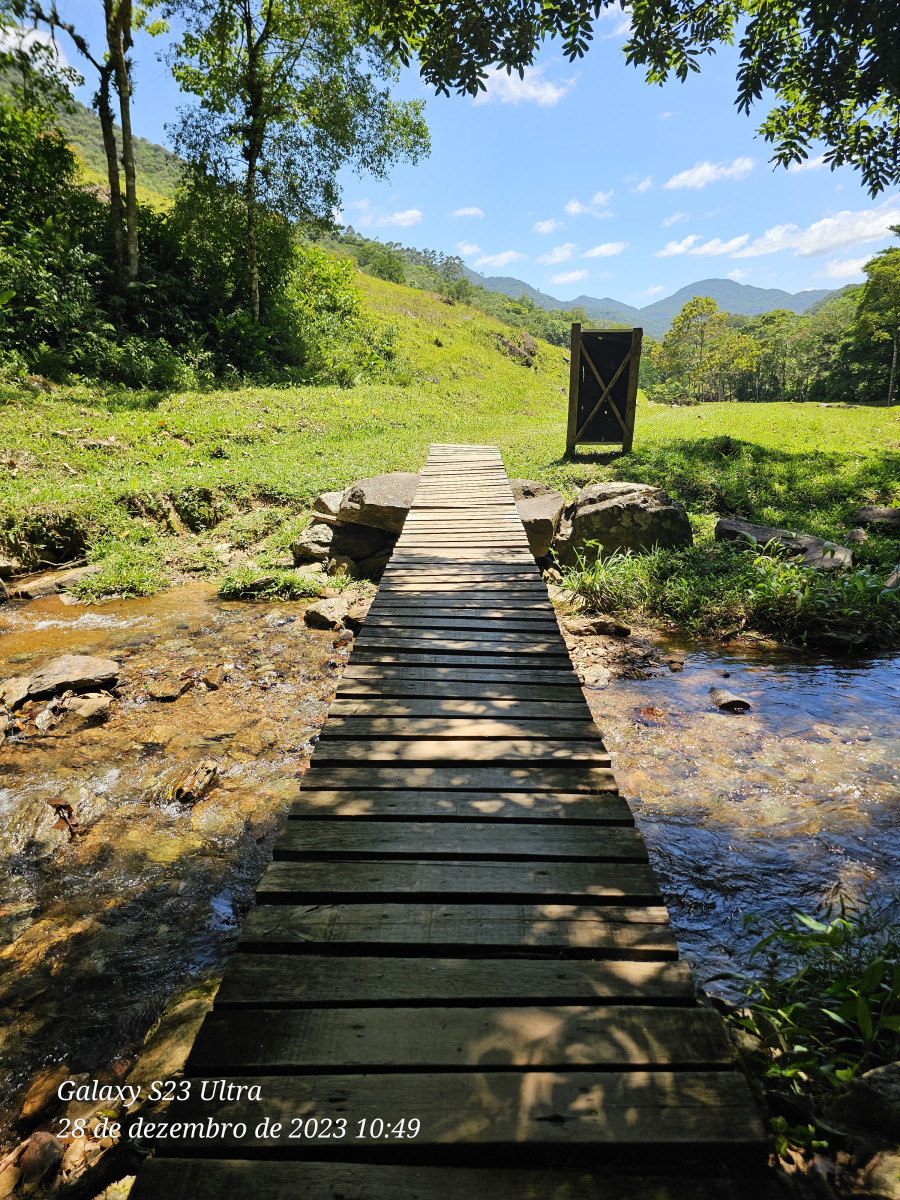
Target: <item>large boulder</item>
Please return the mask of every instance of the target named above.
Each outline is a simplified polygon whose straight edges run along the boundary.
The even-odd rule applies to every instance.
[[[31,698],[54,694],[69,690],[78,691],[92,690],[113,685],[117,682],[120,670],[119,664],[114,660],[90,656],[64,655],[51,660],[32,674],[29,679],[28,693]]]
[[[760,548],[774,540],[801,566],[823,569],[838,569],[851,568],[853,564],[852,551],[847,547],[809,535],[774,527],[767,527],[730,517],[719,519],[715,531],[716,540],[743,542],[750,548],[756,546]]]
[[[580,491],[573,502],[564,509],[553,545],[558,558],[564,565],[576,565],[579,553],[585,554],[587,542],[599,542],[605,556],[617,551],[648,552],[656,546],[671,548],[691,544],[693,539],[690,523],[684,507],[659,488],[644,484],[628,482],[593,483]]]
[[[544,558],[549,552],[565,503],[564,497],[552,487],[538,481],[515,479],[510,482],[518,513],[524,525],[531,551],[536,559]]]
[[[291,545],[291,551],[295,564],[313,561],[325,562],[331,553],[331,544],[334,534],[334,529],[332,525],[313,521]]]
[[[344,491],[337,517],[342,524],[357,524],[386,531],[396,536],[402,531],[404,522],[417,490],[420,477],[416,473],[394,472],[387,474],[355,481]]]

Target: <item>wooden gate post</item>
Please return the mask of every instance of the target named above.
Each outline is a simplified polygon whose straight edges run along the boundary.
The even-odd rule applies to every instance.
[[[577,402],[580,370],[581,336],[582,326],[580,322],[574,322],[571,328],[570,376],[569,385],[569,398],[566,453],[573,453],[576,445],[575,439],[577,431]]]

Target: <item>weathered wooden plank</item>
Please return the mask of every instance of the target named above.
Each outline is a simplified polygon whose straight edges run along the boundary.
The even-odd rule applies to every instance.
[[[465,636],[473,636],[478,632],[502,634],[512,639],[525,635],[542,636],[558,636],[558,625],[554,619],[529,617],[509,620],[503,618],[486,616],[452,617],[437,615],[426,609],[418,613],[401,610],[394,612],[379,607],[366,616],[364,628],[397,631],[410,631],[419,637],[434,633],[438,636],[448,630],[458,631]]]
[[[575,675],[570,662],[566,654],[536,656],[538,661],[548,661],[548,666],[540,668],[536,665],[535,656],[511,653],[492,653],[486,649],[479,653],[453,652],[449,651],[444,654],[408,649],[386,650],[382,651],[375,647],[358,646],[355,651],[353,663],[347,668],[347,674],[373,665],[377,671],[393,665],[406,673],[418,667],[432,667],[453,669],[482,668],[489,672],[518,667],[529,668],[525,675],[542,673],[548,682]]]
[[[543,718],[528,720],[512,713],[500,718],[477,715],[393,716],[368,716],[350,713],[343,716],[335,712],[333,704],[320,738],[372,738],[376,737],[429,739],[440,738],[547,738],[555,740],[595,740],[603,744],[599,731],[584,710],[565,720]]]
[[[518,700],[557,700],[568,704],[585,702],[580,686],[574,682],[567,684],[541,682],[485,682],[482,677],[475,680],[468,678],[448,680],[444,677],[429,676],[426,668],[416,672],[415,677],[386,674],[384,678],[374,675],[345,674],[340,682],[337,694],[340,698],[363,697],[406,698],[446,698]]]
[[[539,1156],[554,1148],[581,1149],[596,1155],[599,1146],[664,1147],[754,1148],[761,1156],[767,1149],[767,1140],[745,1079],[735,1071],[619,1072],[373,1073],[364,1075],[242,1076],[236,1082],[261,1089],[261,1101],[203,1100],[201,1079],[191,1079],[191,1099],[177,1106],[177,1113],[162,1119],[170,1124],[214,1121],[222,1127],[218,1138],[199,1137],[190,1126],[155,1143],[159,1156],[180,1156],[191,1150],[221,1158],[238,1151],[286,1148],[296,1157],[347,1156],[343,1141],[290,1137],[294,1120],[314,1116],[321,1122],[345,1121],[356,1150],[381,1156],[386,1148],[383,1124],[371,1122],[374,1116],[392,1124],[415,1117],[420,1121],[416,1151],[482,1146],[522,1156],[527,1149]],[[266,1116],[283,1126],[279,1138],[266,1138],[257,1126]],[[234,1122],[245,1121],[247,1128],[235,1134]]]
[[[659,888],[648,865],[641,863],[519,863],[486,861],[440,862],[395,860],[335,862],[307,861],[274,861],[268,865],[257,890],[257,903],[316,901],[326,903],[407,898],[446,903],[473,901],[513,904],[525,896],[534,898],[533,902],[621,904],[661,904]]]
[[[463,764],[439,766],[392,765],[325,767],[315,754],[305,778],[309,786],[321,789],[379,789],[476,790],[494,792],[552,792],[593,794],[618,791],[611,769],[580,763],[564,764],[559,762],[537,767],[531,765],[511,766],[475,766]]]
[[[439,1071],[443,1069],[507,1070],[517,1067],[550,1070],[689,1067],[697,1069],[731,1066],[735,1060],[720,1015],[702,1008],[685,1009],[643,1006],[493,1006],[479,1007],[344,1008],[289,1010],[261,1007],[252,1022],[241,1012],[213,1012],[205,1021],[185,1069],[192,1074],[258,1074],[271,1072],[347,1071],[401,1069]]]
[[[519,620],[539,619],[546,620],[552,616],[553,611],[546,594],[534,600],[518,600],[509,606],[504,599],[502,607],[498,607],[496,601],[490,604],[479,598],[470,595],[443,602],[428,595],[419,598],[403,596],[388,598],[386,594],[379,591],[369,611],[380,611],[403,612],[420,611],[450,616],[457,614],[463,617],[475,614],[503,618],[508,615],[510,619]]]
[[[518,647],[540,641],[546,645],[565,648],[560,640],[557,623],[543,622],[538,630],[533,628],[534,623],[523,629],[511,629],[497,621],[492,627],[481,622],[481,628],[473,621],[474,628],[464,628],[454,632],[443,629],[422,628],[421,622],[397,623],[396,617],[389,622],[382,619],[367,620],[356,643],[359,647],[365,640],[383,642],[385,637],[406,642],[441,642],[462,640],[469,642],[493,642],[501,646]]]
[[[531,1003],[535,986],[544,1000],[572,995],[573,976],[564,972],[556,979],[540,972],[519,971],[517,963],[539,959],[562,961],[571,958],[624,961],[675,961],[677,949],[664,906],[591,906],[540,904],[481,904],[475,903],[439,904],[385,902],[307,905],[259,905],[250,912],[242,930],[240,945],[244,951],[361,954],[453,957],[453,964],[435,972],[423,966],[421,980],[404,978],[377,984],[374,967],[367,972],[373,999],[467,1002],[480,997],[517,996],[516,1003]],[[620,1002],[642,998],[639,986],[648,985],[647,997],[662,995],[653,990],[656,973],[627,971],[599,976],[617,990],[629,979],[632,991],[614,991]],[[598,991],[597,975],[574,973],[583,988],[575,1002],[614,994]],[[466,975],[465,961],[470,958],[489,965]],[[360,1003],[367,994],[345,1002],[333,994],[319,1003]]]
[[[674,960],[674,940],[664,926],[610,925],[599,948],[613,948],[614,935],[643,936],[645,945],[661,956],[653,961],[557,958],[394,958],[388,953],[360,958],[351,954],[323,954],[323,950],[345,947],[354,942],[377,942],[371,926],[358,925],[360,932],[338,925],[337,932],[349,935],[324,945],[312,941],[305,954],[285,953],[277,928],[287,928],[295,946],[299,943],[298,928],[270,922],[254,922],[247,934],[259,929],[256,946],[267,953],[237,953],[230,958],[216,997],[216,1009],[273,1007],[290,1008],[350,1007],[354,1004],[469,1004],[473,1002],[510,1004],[657,1003],[688,1005],[694,1003],[694,985],[688,965]],[[576,952],[588,954],[588,947],[579,947]],[[277,906],[273,912],[282,913],[285,906]],[[253,942],[248,935],[245,950]]]
[[[423,659],[423,655],[449,655],[466,660],[474,657],[478,666],[486,656],[516,661],[524,656],[538,656],[569,665],[569,658],[564,644],[558,636],[553,640],[536,640],[533,636],[516,639],[482,641],[461,636],[457,637],[399,637],[389,632],[364,628],[354,648],[358,661],[369,661],[369,656],[378,652],[380,661],[434,661],[429,656]]]
[[[556,761],[592,763],[601,766],[610,766],[610,758],[600,739],[586,740],[555,740],[538,736],[531,738],[504,739],[442,738],[352,740],[341,738],[321,738],[315,753],[315,769],[346,763],[393,763],[398,762],[431,763],[438,766],[450,763],[539,763]]]
[[[625,825],[634,823],[627,801],[613,793],[594,795],[543,792],[467,791],[457,788],[445,791],[410,788],[403,790],[332,790],[315,788],[308,775],[291,810],[291,817],[331,816],[337,818],[399,818],[480,819],[501,821],[521,821],[598,822]]]
[[[525,684],[538,684],[567,690],[571,697],[583,695],[573,669],[542,669],[532,665],[517,670],[456,661],[449,665],[437,663],[404,663],[356,662],[352,658],[341,679],[341,691],[353,680],[379,680],[384,694],[391,694],[393,689],[387,686],[395,681],[414,681],[474,683],[479,685],[508,684],[518,687]],[[487,696],[493,694],[489,688],[483,686],[480,694]],[[522,693],[510,692],[502,694],[514,696]]]
[[[427,718],[453,720],[465,718],[504,722],[516,726],[517,732],[526,732],[541,726],[542,731],[552,730],[555,736],[564,736],[568,730],[581,728],[587,737],[591,728],[596,729],[584,702],[567,703],[535,700],[496,700],[455,698],[403,699],[337,698],[329,707],[326,729],[335,732],[349,718],[354,718],[353,729],[364,727],[355,724],[355,719],[408,719],[415,721]],[[373,726],[372,731],[386,731],[387,727]]]
[[[735,1176],[667,1174],[638,1174],[611,1174],[608,1167],[596,1172],[586,1167],[568,1170],[424,1166],[416,1164],[392,1165],[366,1163],[266,1161],[233,1159],[221,1161],[178,1159],[148,1159],[129,1195],[130,1200],[158,1200],[162,1197],[190,1196],[192,1200],[373,1200],[504,1200],[783,1200],[783,1190],[773,1178],[756,1174]]]
[[[501,861],[617,861],[646,862],[646,846],[636,828],[603,826],[507,825],[472,823],[345,821],[313,820],[287,822],[273,850],[275,860],[326,859],[373,859],[377,857],[463,861],[470,859]]]

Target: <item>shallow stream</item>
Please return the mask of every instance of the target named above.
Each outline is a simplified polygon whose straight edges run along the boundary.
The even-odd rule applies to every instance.
[[[743,967],[756,938],[742,927],[745,914],[787,917],[793,907],[810,912],[840,893],[888,901],[900,895],[900,657],[893,655],[855,663],[806,655],[748,649],[702,648],[687,642],[667,645],[686,654],[683,672],[661,672],[642,680],[619,679],[602,691],[586,689],[592,710],[610,748],[620,787],[629,800],[648,845],[683,953],[692,961],[698,982]],[[752,710],[743,713],[719,712],[708,697],[712,685],[751,700]]]
[[[41,733],[30,722],[0,750],[0,1004],[9,1014],[1,1034],[0,1144],[35,1071],[52,1064],[109,1078],[127,1071],[144,1036],[174,991],[218,973],[269,853],[279,820],[294,796],[347,650],[332,635],[305,628],[300,604],[261,605],[220,602],[209,585],[192,585],[156,597],[90,608],[65,607],[57,596],[0,610],[0,678],[24,673],[58,653],[91,654],[121,660],[121,694],[106,725],[76,729],[65,723]],[[741,930],[744,913],[785,914],[795,905],[811,909],[840,890],[888,898],[900,892],[900,681],[896,657],[850,665],[784,654],[684,646],[685,670],[617,681],[587,693],[651,852],[683,950],[694,964],[699,982],[742,965],[752,939]],[[192,807],[166,799],[167,787],[208,758],[219,762],[216,788]],[[227,682],[214,691],[195,684],[173,703],[153,701],[148,692],[162,678],[201,678],[217,666],[227,668]],[[750,698],[752,711],[741,716],[718,712],[707,695],[714,684]],[[68,802],[82,830],[76,837],[59,825],[51,800]]]

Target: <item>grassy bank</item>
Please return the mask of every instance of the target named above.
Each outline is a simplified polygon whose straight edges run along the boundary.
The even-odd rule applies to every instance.
[[[464,305],[362,275],[357,278],[369,311],[398,327],[398,346],[408,365],[404,383],[332,387],[276,388],[172,394],[102,390],[95,387],[3,387],[0,408],[0,535],[4,550],[31,566],[75,556],[82,548],[109,567],[105,577],[111,590],[152,591],[174,572],[220,572],[222,545],[281,555],[314,494],[381,471],[420,468],[431,441],[489,442],[500,446],[509,475],[541,479],[570,494],[597,479],[634,479],[666,487],[691,512],[699,541],[709,540],[717,513],[734,512],[749,520],[789,526],[841,542],[856,506],[900,501],[900,409],[837,409],[787,404],[717,404],[678,409],[639,403],[634,452],[611,460],[585,455],[571,461],[563,457],[568,369],[564,351],[542,343],[533,370],[516,364],[496,336],[515,337],[516,332]],[[874,536],[856,549],[856,559],[882,578],[896,564],[897,540]]]

